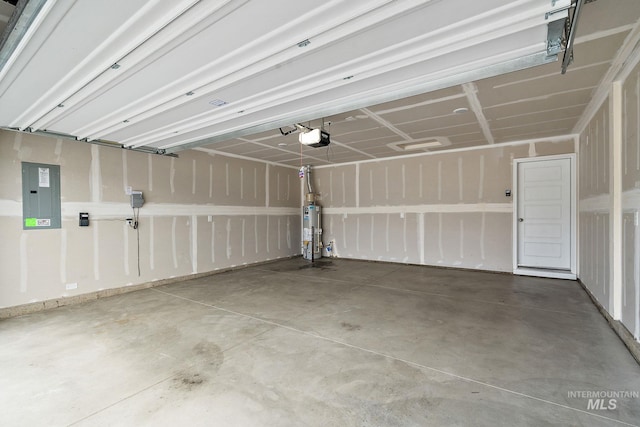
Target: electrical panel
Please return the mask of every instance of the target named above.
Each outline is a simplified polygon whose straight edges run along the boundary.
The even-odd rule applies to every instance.
[[[42,229],[50,229],[61,228],[60,173],[60,165],[56,165],[22,162],[22,191],[23,213],[23,229],[27,230]]]
[[[131,207],[134,208],[140,208],[143,206],[144,202],[142,191],[137,191],[133,190],[131,194]]]

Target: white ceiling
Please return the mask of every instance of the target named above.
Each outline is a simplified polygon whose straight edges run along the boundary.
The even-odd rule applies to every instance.
[[[544,18],[546,13],[570,5],[566,0],[490,0],[351,0],[347,1],[283,0],[258,1],[132,0],[43,1],[42,9],[0,71],[0,127],[67,134],[80,139],[114,141],[127,147],[161,149],[170,152],[202,146],[212,150],[288,164],[322,164],[406,154],[406,143],[440,141],[443,145],[427,149],[438,150],[565,133],[571,129],[625,37],[640,16],[639,0],[601,0],[584,6],[576,48],[576,63],[561,77],[559,62],[528,68],[546,62],[547,24],[567,16],[566,10]],[[301,147],[295,134],[284,137],[276,128],[303,121],[318,126],[323,116],[332,139],[330,150]],[[470,112],[458,115],[451,112],[461,106]]]

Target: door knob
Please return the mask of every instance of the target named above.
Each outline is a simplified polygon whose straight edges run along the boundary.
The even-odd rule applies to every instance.
[[[518,220],[519,222],[523,222],[525,220],[523,218],[519,218]]]

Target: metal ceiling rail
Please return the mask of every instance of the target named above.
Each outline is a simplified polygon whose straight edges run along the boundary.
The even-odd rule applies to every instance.
[[[561,73],[565,74],[569,65],[573,62],[573,48],[575,36],[581,8],[585,0],[577,0],[575,6],[570,25],[570,29],[567,40],[567,43],[563,59]]]

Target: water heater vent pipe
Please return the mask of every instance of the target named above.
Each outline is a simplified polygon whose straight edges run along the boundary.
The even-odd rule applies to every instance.
[[[307,164],[305,172],[306,177],[308,193],[313,193],[312,187],[311,176],[311,166]]]

